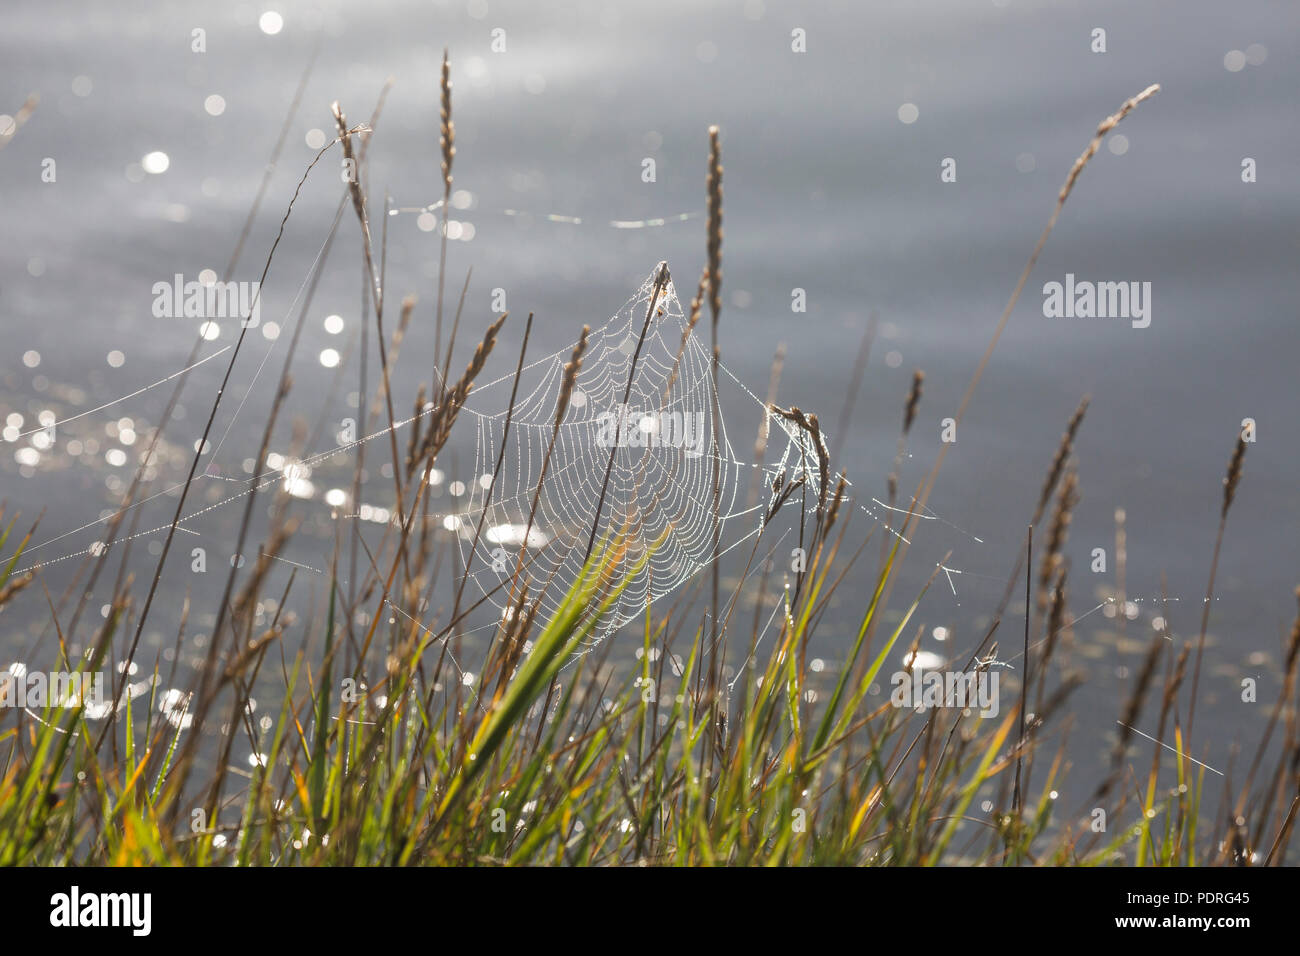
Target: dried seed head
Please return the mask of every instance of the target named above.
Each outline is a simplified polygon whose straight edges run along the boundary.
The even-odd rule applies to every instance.
[[[1131,693],[1123,709],[1122,727],[1112,754],[1112,762],[1116,764],[1122,756],[1147,694],[1150,688],[1155,672],[1156,664],[1165,646],[1164,634],[1156,632],[1153,637]]]
[[[829,452],[820,429],[818,418],[815,414],[805,415],[796,405],[787,410],[772,405],[772,412],[785,419],[794,423],[811,437],[813,448],[817,455],[820,474],[820,486],[818,494],[818,511],[824,509],[829,489],[830,473],[829,469],[830,463]]]
[[[334,101],[331,106],[346,164],[351,173],[348,180],[351,199],[362,229],[367,255],[370,247],[370,232],[364,196],[361,187],[361,171],[352,145],[351,134],[360,130],[349,130],[346,124],[346,118],[339,101]]]
[[[905,408],[903,431],[904,435],[908,434],[915,418],[922,392],[924,373],[921,369],[915,369]]]
[[[1243,437],[1239,436],[1227,473],[1223,481],[1224,487],[1224,496],[1221,517],[1225,517],[1234,499],[1237,487],[1242,475],[1246,443]]]
[[[451,118],[451,85],[448,52],[444,50],[440,81],[441,99],[440,115],[441,125],[440,145],[442,157],[441,169],[444,183],[445,197],[450,195],[452,180],[452,166],[456,150],[454,145],[455,135],[454,124]],[[444,207],[444,216],[448,213]]]
[[[1072,512],[1079,499],[1077,492],[1077,473],[1071,468],[1062,480],[1044,554],[1040,567],[1038,604],[1040,613],[1046,609],[1048,602],[1048,587],[1057,569],[1062,563],[1062,553],[1072,519]]]
[[[441,450],[472,388],[474,380],[484,367],[487,359],[493,349],[500,330],[509,314],[504,312],[488,329],[475,351],[460,380],[446,393],[444,398],[433,414],[429,431],[421,448],[420,458],[421,462],[431,462]]]
[[[1084,395],[1070,419],[1053,458],[1049,471],[1042,488],[1033,523],[1037,524],[1058,481],[1073,448],[1073,444],[1090,402],[1090,396]]]
[[[569,405],[580,369],[585,351],[590,330],[589,326],[584,325],[578,341],[575,346],[570,360],[565,366],[565,372],[557,406],[556,427],[561,423]]]
[[[808,423],[815,442],[819,461],[820,482],[819,489],[819,509],[825,508],[829,491],[830,469],[829,452],[820,428],[819,420],[817,414],[809,414]]]
[[[406,460],[406,470],[409,477],[415,466],[417,452],[421,435],[421,419],[426,401],[426,394],[425,385],[420,383],[415,401],[412,422],[412,428],[409,437]]]
[[[709,267],[705,266],[701,274],[695,295],[691,302],[687,328],[683,335],[684,341],[697,324],[704,300],[705,293],[708,287]]]
[[[1050,650],[1065,625],[1064,621],[1067,604],[1066,584],[1068,569],[1065,565],[1061,564],[1052,591],[1047,633],[1048,649],[1044,654],[1044,658],[1050,656]]]
[[[1126,101],[1116,113],[1108,117],[1099,124],[1096,134],[1085,150],[1074,163],[1059,193],[1058,204],[1064,203],[1083,169],[1097,152],[1106,134],[1111,130],[1141,103],[1161,90],[1159,84],[1153,84],[1142,92]]]
[[[722,227],[722,176],[723,170],[720,160],[719,130],[717,126],[711,126],[709,130],[710,149],[707,186],[708,231],[707,236],[708,286],[713,323],[716,327],[721,307],[720,291],[722,282],[721,261]]]
[[[916,665],[916,657],[919,650],[923,630],[919,628],[904,657],[904,669],[908,674],[913,673]]]
[[[1300,654],[1300,614],[1298,614],[1292,628],[1288,644],[1288,651],[1283,671],[1284,675],[1291,675],[1294,669],[1297,658]],[[1300,587],[1297,588],[1295,593],[1298,601],[1300,601]]]

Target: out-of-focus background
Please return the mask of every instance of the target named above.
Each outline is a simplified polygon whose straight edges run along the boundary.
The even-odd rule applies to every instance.
[[[1244,417],[1258,423],[1222,552],[1202,699],[1201,757],[1223,768],[1238,736],[1256,731],[1277,689],[1280,641],[1294,615],[1300,556],[1297,279],[1299,7],[1265,0],[1055,3],[1011,0],[844,3],[735,2],[337,2],[64,4],[10,0],[0,20],[0,136],[32,92],[41,102],[0,153],[0,500],[42,523],[23,564],[41,564],[52,593],[64,588],[130,480],[140,446],[171,392],[166,383],[57,427],[53,443],[28,432],[132,394],[183,368],[200,321],[153,316],[154,283],[224,270],[305,70],[306,88],[233,279],[257,280],[294,187],[330,131],[335,98],[353,123],[366,121],[388,76],[395,80],[370,147],[369,190],[402,211],[386,220],[388,291],[421,297],[393,384],[403,404],[430,372],[438,258],[436,218],[419,211],[440,197],[437,87],[443,47],[452,53],[457,153],[447,285],[452,302],[471,266],[462,343],[477,339],[503,289],[514,320],[536,312],[534,356],[567,347],[582,324],[600,325],[665,258],[686,298],[703,260],[707,126],[720,126],[726,174],[722,362],[760,396],[777,346],[787,348],[779,400],[818,412],[861,500],[883,495],[913,368],[925,369],[925,391],[901,481],[907,491],[924,475],[1069,168],[1102,118],[1154,81],[1163,91],[1120,126],[1084,173],[1016,308],[938,480],[896,594],[909,597],[949,549],[948,568],[921,605],[925,650],[964,660],[1001,595],[1061,431],[1083,393],[1093,400],[1076,445],[1081,495],[1068,540],[1076,653],[1092,670],[1071,757],[1084,764],[1103,754],[1156,615],[1166,615],[1177,641],[1197,633],[1228,458]],[[238,478],[255,450],[282,354],[266,325],[291,326],[293,302],[328,231],[341,189],[333,152],[304,187],[263,290],[262,327],[250,335],[216,424],[215,471]],[[309,422],[341,420],[354,405],[362,288],[358,232],[349,210],[306,323],[287,411]],[[1044,318],[1042,285],[1070,273],[1080,280],[1151,282],[1151,326],[1137,330],[1125,319]],[[229,353],[193,370],[152,491],[182,481]],[[0,662],[40,656],[49,616],[35,589],[0,617]],[[193,542],[180,540],[148,641],[167,647],[185,587],[204,588],[188,567]],[[316,494],[298,504],[310,522],[294,556],[324,568],[331,544],[327,506]],[[239,507],[221,506],[187,522],[223,570]],[[1100,602],[1116,587],[1115,509],[1126,513],[1128,615]],[[836,431],[871,316],[879,327],[848,427]],[[494,376],[510,371],[523,329],[512,320],[493,363]],[[724,406],[728,429],[748,437],[758,425],[756,406]],[[846,607],[819,653],[840,656],[856,622]],[[203,478],[187,512],[224,501],[233,485]],[[161,535],[136,538],[138,579],[148,579]],[[174,500],[163,495],[139,520],[137,534],[167,523]],[[199,356],[234,344],[238,322],[216,325]],[[1259,705],[1239,701],[1243,677],[1259,681]],[[1107,573],[1091,574],[1094,547],[1107,550]],[[371,474],[377,504],[388,485]]]

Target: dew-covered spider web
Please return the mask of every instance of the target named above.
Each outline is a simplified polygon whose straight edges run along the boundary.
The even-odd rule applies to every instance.
[[[744,433],[752,437],[766,418],[769,463],[739,461],[720,411],[714,446],[715,390],[706,316],[692,330],[670,277],[655,295],[659,266],[606,324],[592,330],[567,411],[556,430],[556,414],[573,346],[526,365],[511,412],[512,375],[476,388],[464,412],[476,421],[475,480],[469,485],[461,512],[444,517],[443,526],[456,532],[470,575],[504,614],[512,603],[512,584],[500,585],[525,564],[530,604],[537,599],[542,620],[554,613],[591,552],[615,537],[625,536],[627,551],[612,583],[625,586],[597,629],[604,636],[641,614],[649,603],[671,594],[714,559],[715,463],[718,485],[719,555],[759,532],[773,501],[771,487],[778,474],[816,490],[821,480],[820,461],[811,433],[770,409],[720,366],[720,383],[737,387],[754,404],[756,415],[744,423]],[[757,502],[751,495],[759,477]]]

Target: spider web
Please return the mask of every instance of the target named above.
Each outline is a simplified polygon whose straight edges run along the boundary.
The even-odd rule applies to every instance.
[[[817,452],[807,432],[776,414],[720,366],[766,418],[770,449],[784,436],[785,448],[773,465],[737,461],[720,410],[714,446],[714,382],[710,349],[689,324],[670,278],[664,284],[638,350],[659,271],[658,267],[606,324],[592,331],[566,414],[556,432],[555,417],[572,346],[525,366],[512,412],[509,408],[513,374],[475,389],[465,412],[477,420],[474,475],[462,512],[445,516],[443,526],[457,533],[462,559],[488,599],[506,614],[512,600],[511,586],[497,587],[525,559],[530,603],[537,599],[543,619],[555,613],[593,546],[622,535],[628,548],[612,583],[624,589],[598,626],[601,637],[618,629],[713,561],[714,467],[718,478],[719,555],[759,531],[769,510],[772,478],[782,473],[815,489],[820,480]],[[757,466],[765,473],[768,500],[743,508],[744,493]],[[554,447],[542,479],[543,465],[554,433]],[[503,409],[490,414],[475,410],[486,405]]]

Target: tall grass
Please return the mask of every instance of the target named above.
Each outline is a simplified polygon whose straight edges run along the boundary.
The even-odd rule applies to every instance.
[[[1065,544],[1078,483],[1070,461],[1087,400],[1067,424],[1030,522],[1037,525],[1056,496],[1038,573],[1038,601],[1027,603],[1019,699],[987,721],[971,711],[897,708],[879,690],[904,652],[928,582],[892,619],[885,611],[907,549],[903,533],[883,537],[876,571],[858,561],[876,529],[857,530],[814,414],[775,409],[815,438],[822,481],[799,532],[808,560],[795,586],[782,588],[767,568],[723,596],[714,575],[709,618],[692,620],[681,599],[584,654],[630,577],[654,552],[631,553],[629,528],[591,534],[582,570],[572,582],[535,581],[527,546],[495,592],[471,603],[465,596],[468,564],[450,581],[456,600],[445,616],[430,609],[446,543],[427,529],[429,478],[508,317],[488,326],[458,380],[447,380],[455,340],[412,404],[432,410],[413,421],[404,452],[390,440],[396,519],[376,545],[352,534],[350,584],[340,582],[346,535],[339,530],[321,604],[302,622],[283,610],[302,586],[296,571],[273,593],[269,569],[297,528],[287,492],[278,493],[257,560],[244,577],[232,567],[203,667],[184,701],[157,699],[166,682],[160,661],[132,693],[128,673],[161,576],[165,549],[141,607],[124,557],[104,622],[93,630],[33,576],[13,574],[30,536],[0,510],[0,605],[41,600],[56,639],[59,665],[88,673],[113,662],[115,707],[91,716],[84,700],[0,712],[0,864],[376,865],[531,864],[653,865],[1279,863],[1286,859],[1297,805],[1300,758],[1295,702],[1300,616],[1289,638],[1283,689],[1246,776],[1216,797],[1190,750],[1191,706],[1183,687],[1190,647],[1157,632],[1125,704],[1109,770],[1083,806],[1058,806],[1067,763],[1063,734],[1077,679],[1055,660],[1069,633]],[[363,184],[365,147],[376,123],[350,128],[336,103],[337,145],[361,167],[339,202],[352,205],[361,231],[365,299],[374,309],[383,375],[372,397],[362,384],[362,409],[384,404],[389,426],[395,421],[391,374],[415,301],[407,298],[397,332],[385,342],[382,249],[376,269]],[[716,375],[721,251],[721,170],[717,129],[710,130],[707,253],[687,332],[710,307]],[[846,655],[822,675],[808,665],[828,608],[854,601],[858,626]],[[968,670],[994,667],[998,630],[1023,566],[1027,587],[1034,573],[1018,556],[992,624],[969,656]],[[486,646],[467,645],[462,626],[492,596],[508,604]],[[1016,295],[1082,169],[1102,138],[1149,90],[1105,122],[1069,176]],[[1152,701],[1159,709],[1146,775],[1134,770],[1132,728]],[[451,185],[450,66],[445,59],[441,79],[441,140],[444,201]],[[924,379],[918,370],[909,389],[889,493],[891,506]],[[1220,514],[1219,543],[1241,478],[1244,445],[1237,445]],[[777,609],[771,634],[734,613],[743,602]],[[585,351],[586,329],[566,369],[556,429]],[[278,684],[277,706],[254,715],[253,687]],[[553,616],[541,617],[540,591],[568,587]],[[906,533],[934,485],[936,463],[902,529]],[[779,504],[799,492],[798,482],[783,477],[771,494]],[[291,387],[286,364],[265,437]],[[247,768],[231,762],[238,739],[256,755]],[[113,550],[121,519],[113,520],[95,575]],[[631,641],[639,644],[632,667],[612,661]],[[963,413],[992,350],[991,344],[962,403]],[[175,650],[184,646],[188,604],[176,631]],[[1093,807],[1105,809],[1108,827],[1098,831]],[[1202,621],[1192,684],[1199,674]]]

